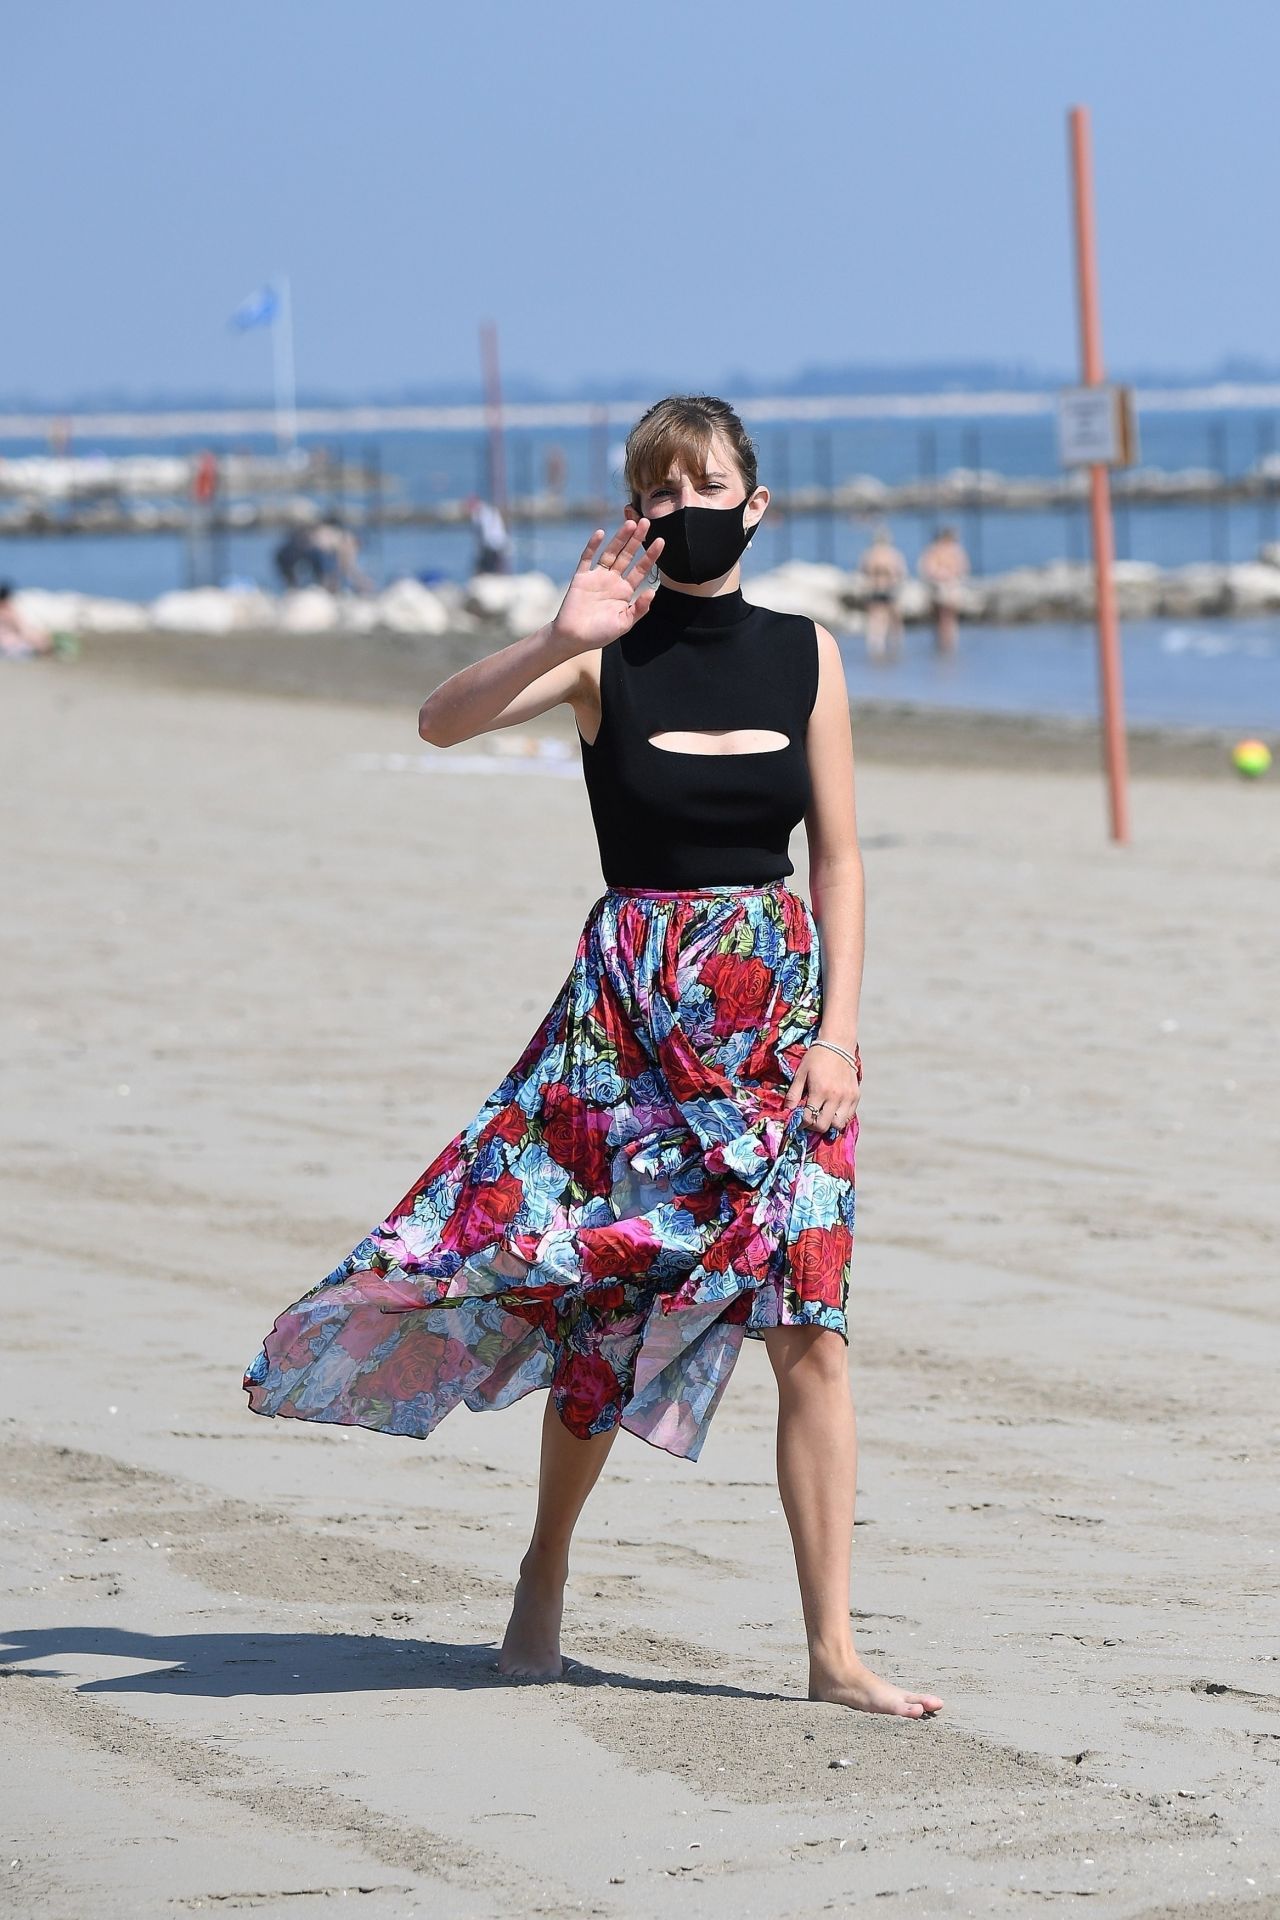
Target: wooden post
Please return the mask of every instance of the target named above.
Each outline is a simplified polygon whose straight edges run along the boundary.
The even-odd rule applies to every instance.
[[[1090,506],[1096,585],[1099,672],[1112,839],[1123,844],[1129,840],[1127,750],[1124,722],[1118,619],[1113,576],[1114,540],[1108,467],[1100,462],[1090,465]],[[1086,107],[1074,107],[1069,111],[1082,378],[1084,386],[1102,386],[1104,379],[1098,289],[1089,114]]]

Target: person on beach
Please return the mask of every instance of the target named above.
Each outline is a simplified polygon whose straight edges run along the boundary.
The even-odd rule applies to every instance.
[[[284,589],[293,591],[319,583],[322,568],[319,555],[313,545],[312,529],[308,527],[292,527],[274,550],[274,562]]]
[[[778,1389],[777,1471],[804,1606],[811,1698],[913,1719],[939,1711],[941,1698],[892,1685],[861,1662],[851,1634],[849,1585],[856,1484],[856,1423],[849,1382],[847,1311],[862,1063],[857,1038],[864,937],[864,877],[857,835],[848,695],[835,638],[810,619],[756,608],[742,594],[739,563],[770,500],[740,418],[722,399],[677,395],[656,403],[632,429],[624,461],[629,500],[617,531],[592,533],[553,621],[446,679],[421,706],[419,734],[443,749],[567,704],[574,716],[605,886],[587,914],[568,975],[515,1065],[382,1222],[277,1321],[243,1377],[252,1411],[425,1437],[455,1405],[495,1410],[545,1388],[537,1511],[497,1664],[504,1674],[544,1680],[562,1676],[561,1617],[574,1526],[621,1428],[677,1456],[696,1461],[745,1336],[763,1340]],[[787,884],[789,834],[804,819],[813,907]]]
[[[958,611],[963,584],[969,575],[970,567],[968,556],[954,527],[941,526],[921,554],[918,564],[919,577],[931,590],[935,624],[936,649],[943,653],[954,653],[958,642]]]
[[[880,526],[860,559],[860,569],[867,583],[866,614],[866,639],[869,656],[883,660],[891,647],[896,652],[902,644],[903,625],[899,604],[901,589],[907,578],[908,569],[904,557],[894,544],[888,526]]]
[[[336,595],[345,590],[366,593],[373,590],[373,582],[359,567],[359,540],[354,530],[334,511],[323,516],[311,534],[311,551],[315,562],[317,583]]]
[[[29,658],[53,653],[56,649],[54,636],[23,613],[15,598],[12,583],[0,581],[0,658]]]
[[[512,563],[513,549],[512,538],[502,514],[494,503],[473,496],[467,503],[476,538],[476,552],[473,567],[474,575],[510,572]]]

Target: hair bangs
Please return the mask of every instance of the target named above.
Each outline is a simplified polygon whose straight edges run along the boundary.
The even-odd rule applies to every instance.
[[[708,395],[672,395],[654,404],[634,426],[627,440],[623,473],[633,506],[638,506],[644,490],[666,481],[676,467],[700,480],[705,477],[715,437],[719,433],[739,469],[749,494],[757,484],[756,452],[736,413],[722,400]]]
[[[674,417],[655,423],[655,430],[636,448],[633,460],[629,465],[629,476],[633,491],[637,494],[666,480],[678,467],[699,479],[705,475],[714,437],[714,429],[708,421]]]

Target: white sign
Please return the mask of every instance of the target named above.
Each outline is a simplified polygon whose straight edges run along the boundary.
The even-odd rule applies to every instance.
[[[1058,432],[1061,463],[1065,466],[1119,463],[1123,457],[1121,416],[1117,390],[1106,385],[1064,390],[1058,396]]]

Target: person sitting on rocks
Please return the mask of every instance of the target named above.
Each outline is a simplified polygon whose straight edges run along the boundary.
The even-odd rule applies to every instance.
[[[313,545],[311,528],[294,526],[275,549],[274,562],[282,583],[286,589],[295,590],[318,583],[320,578],[320,562]]]
[[[338,514],[332,512],[325,515],[311,535],[311,549],[316,558],[318,583],[337,593],[345,587],[357,592],[370,592],[374,584],[360,568],[358,562],[359,544],[357,535]]]

